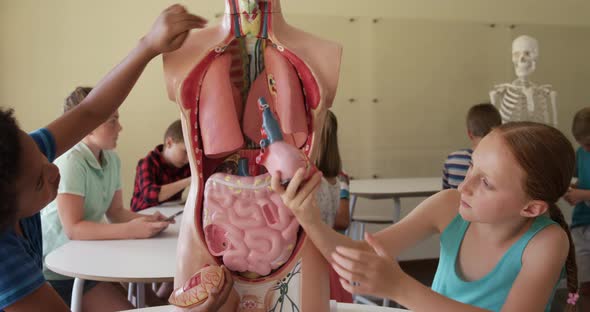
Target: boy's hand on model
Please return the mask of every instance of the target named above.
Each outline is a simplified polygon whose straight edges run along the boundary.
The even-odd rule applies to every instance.
[[[191,29],[206,27],[207,20],[202,17],[188,13],[182,5],[176,4],[169,7],[163,11],[155,22],[150,32],[143,38],[150,52],[155,56],[161,53],[174,51],[180,47],[188,35]]]

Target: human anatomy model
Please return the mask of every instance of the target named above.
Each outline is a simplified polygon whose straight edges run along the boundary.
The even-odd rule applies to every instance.
[[[163,56],[165,76],[169,98],[180,106],[183,128],[192,174],[192,181],[179,236],[175,285],[184,302],[196,302],[190,293],[191,277],[208,265],[217,266],[224,264],[231,272],[234,281],[233,292],[221,311],[329,311],[329,274],[327,263],[303,231],[290,211],[270,187],[270,172],[285,165],[286,157],[273,157],[273,151],[288,150],[280,147],[283,142],[294,147],[294,158],[307,165],[313,164],[317,156],[320,136],[327,110],[332,105],[337,87],[342,49],[340,45],[319,38],[288,25],[282,17],[280,0],[225,0],[225,12],[220,24],[191,33],[181,48]],[[263,115],[273,117],[280,126],[278,134],[263,132]],[[182,305],[176,308],[191,311]],[[274,140],[282,143],[273,147]]]

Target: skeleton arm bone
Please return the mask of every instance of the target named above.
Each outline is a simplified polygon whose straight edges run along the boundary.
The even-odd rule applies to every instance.
[[[551,91],[550,94],[550,98],[552,109],[552,113],[553,123],[554,127],[557,127],[557,111],[556,102],[557,92],[555,91]]]

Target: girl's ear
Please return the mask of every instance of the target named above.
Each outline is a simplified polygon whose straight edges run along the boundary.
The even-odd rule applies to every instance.
[[[525,207],[521,210],[521,216],[531,218],[539,216],[544,214],[549,208],[549,204],[544,201],[538,200],[532,200],[527,203]]]

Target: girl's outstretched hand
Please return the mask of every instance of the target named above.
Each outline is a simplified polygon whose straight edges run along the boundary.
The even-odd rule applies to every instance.
[[[322,222],[320,211],[316,198],[316,193],[321,181],[322,174],[318,171],[308,180],[304,182],[305,173],[305,169],[299,169],[293,177],[286,188],[280,183],[281,180],[280,173],[276,174],[272,176],[271,185],[273,190],[280,195],[283,202],[292,212],[302,226],[310,225],[316,222]]]
[[[334,270],[341,276],[340,281],[344,289],[354,294],[361,294],[370,295],[383,298],[395,299],[395,290],[401,288],[403,280],[406,275],[401,269],[398,264],[383,247],[371,234],[365,233],[365,241],[372,247],[373,251],[366,251],[359,249],[338,246],[332,256]]]

